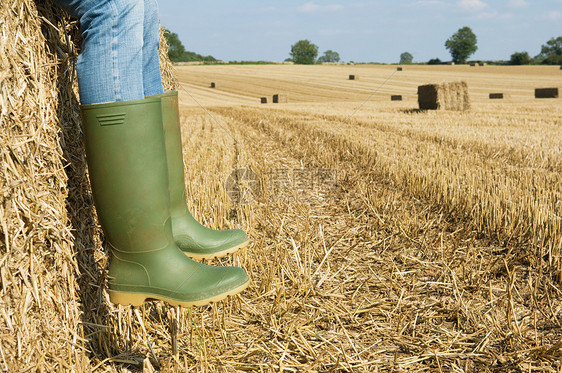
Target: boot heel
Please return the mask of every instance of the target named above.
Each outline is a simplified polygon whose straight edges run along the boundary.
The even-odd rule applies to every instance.
[[[145,301],[147,297],[145,294],[123,292],[108,290],[109,294],[110,300],[113,304],[119,304],[125,306],[129,305],[136,306],[141,306]]]

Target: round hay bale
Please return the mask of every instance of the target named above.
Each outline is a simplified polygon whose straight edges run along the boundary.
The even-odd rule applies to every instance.
[[[0,368],[4,371],[92,371],[92,365],[116,354],[123,342],[115,326],[118,317],[106,300],[105,283],[107,255],[101,245],[102,235],[96,220],[88,180],[82,140],[75,68],[80,41],[77,22],[51,3],[40,0],[11,0],[0,2],[0,202]],[[165,89],[175,88],[175,79],[164,41],[160,53]]]

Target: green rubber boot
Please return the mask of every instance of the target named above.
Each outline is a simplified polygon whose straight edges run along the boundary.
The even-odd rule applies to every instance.
[[[249,241],[248,236],[241,229],[219,230],[214,230],[201,225],[190,213],[187,207],[186,200],[183,157],[177,91],[171,91],[160,95],[148,96],[160,98],[162,107],[162,117],[164,129],[168,170],[173,235],[177,246],[188,256],[197,260],[221,257],[234,252],[248,245]]]
[[[163,300],[174,306],[201,306],[241,292],[250,282],[243,269],[236,267],[217,267],[201,264],[187,257],[175,244],[172,233],[166,153],[161,114],[161,101],[157,97],[140,100],[81,106],[81,110],[84,129],[87,159],[91,185],[98,217],[111,250],[111,259],[109,273],[109,295],[113,303],[138,306],[148,299]]]

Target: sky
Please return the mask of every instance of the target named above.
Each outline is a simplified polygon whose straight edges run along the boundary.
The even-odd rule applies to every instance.
[[[282,61],[289,57],[291,46],[300,40],[306,39],[319,46],[319,57],[328,49],[338,52],[342,61],[394,63],[399,61],[401,52],[410,52],[414,57],[414,62],[425,62],[432,58],[448,61],[452,58],[444,45],[446,40],[460,28],[466,26],[470,27],[476,35],[478,50],[470,59],[479,60],[509,60],[512,53],[525,51],[534,56],[540,53],[541,46],[553,37],[562,36],[562,0],[396,0],[392,1],[362,0],[193,0],[159,0],[160,21],[162,26],[177,34],[186,50],[228,61]]]

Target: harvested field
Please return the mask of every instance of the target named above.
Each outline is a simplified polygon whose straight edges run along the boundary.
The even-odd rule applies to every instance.
[[[559,102],[535,102],[533,74],[537,80],[557,79],[554,68],[530,68],[531,73],[485,66],[470,76],[460,65],[448,69],[460,68],[456,79],[467,79],[474,99],[471,111],[417,112],[415,99],[389,103],[388,90],[403,92],[406,97],[415,97],[415,87],[444,68],[417,67],[405,88],[401,75],[391,80],[351,118],[347,118],[368,96],[364,87],[335,89],[332,97],[320,102],[326,93],[320,78],[340,85],[341,67],[256,66],[253,77],[260,76],[259,84],[272,90],[303,91],[299,101],[277,108],[245,103],[255,93],[252,85],[239,84],[237,103],[232,97],[201,97],[217,123],[201,110],[185,92],[181,93],[186,152],[197,157],[186,157],[193,207],[204,216],[236,216],[237,224],[248,229],[255,243],[237,258],[250,272],[255,284],[239,298],[236,306],[225,305],[231,318],[241,324],[223,326],[229,333],[215,332],[219,345],[197,359],[202,367],[275,370],[356,371],[393,370],[476,371],[559,370],[561,313],[560,210],[562,109]],[[262,177],[261,196],[249,204],[237,206],[222,198],[214,203],[205,201],[209,184],[219,194],[222,182],[233,168],[250,168]],[[196,96],[198,73],[230,71],[232,88],[249,67],[177,67],[180,83]],[[520,86],[498,84],[510,97],[499,104],[489,102],[490,81],[504,82],[513,80],[523,82]],[[373,90],[392,67],[363,67],[360,84],[370,77]],[[321,170],[335,170],[337,184],[317,182]],[[213,328],[213,320],[202,321],[197,326],[207,331]],[[220,177],[202,175],[200,169],[214,169]],[[225,352],[226,339],[232,343]]]
[[[48,85],[49,96],[36,107],[32,92],[17,100],[29,75],[24,69],[3,80],[2,101],[19,104],[2,113],[2,130],[12,130],[2,137],[3,171],[1,213],[8,217],[0,226],[2,303],[1,316],[0,369],[7,371],[270,371],[559,371],[562,354],[562,291],[561,234],[562,108],[558,100],[534,100],[534,86],[562,85],[558,67],[523,67],[413,66],[395,75],[396,66],[183,66],[172,69],[163,58],[166,87],[179,86],[188,201],[191,211],[203,223],[212,228],[242,227],[253,241],[243,252],[211,263],[240,265],[248,271],[253,284],[241,295],[201,309],[182,309],[155,302],[136,308],[110,305],[106,290],[106,251],[90,198],[82,149],[72,74],[73,51],[62,50],[59,56],[48,55],[33,78]],[[471,111],[419,112],[415,98],[418,86],[430,82],[467,80],[472,103]],[[226,185],[233,170],[251,169],[261,182],[241,205],[231,201]],[[76,26],[59,21],[50,8],[40,10],[53,26],[50,42],[54,51],[64,36],[60,28]],[[260,98],[282,93],[291,99],[284,105],[261,105]],[[501,103],[488,101],[490,88],[509,94]],[[13,18],[33,6],[3,7]],[[34,113],[50,113],[45,121],[29,122]],[[352,72],[361,74],[358,82],[341,79]],[[404,101],[388,101],[388,95],[403,95]],[[21,50],[9,55],[16,62]],[[1,43],[7,51],[15,42]],[[209,82],[217,82],[217,89],[209,89]]]

